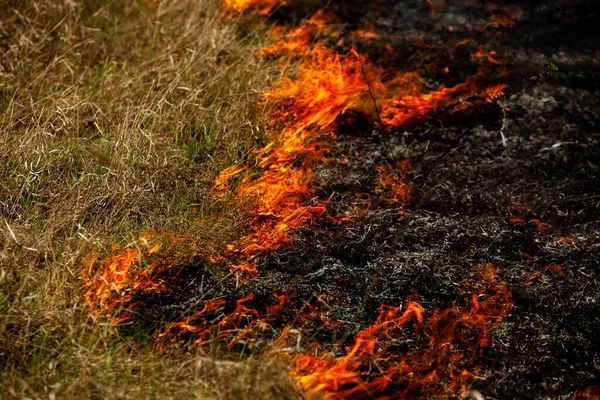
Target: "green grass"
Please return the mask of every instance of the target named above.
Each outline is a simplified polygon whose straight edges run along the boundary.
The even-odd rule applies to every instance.
[[[113,243],[130,244],[147,228],[166,229],[184,236],[214,238],[227,242],[239,233],[236,212],[211,200],[212,180],[224,167],[236,162],[252,148],[255,140],[249,129],[265,117],[255,105],[257,95],[267,87],[272,70],[254,55],[262,40],[259,33],[237,29],[234,21],[222,21],[216,0],[185,0],[154,3],[143,0],[115,1],[80,0],[4,0],[0,10],[0,268],[0,398],[239,399],[293,398],[296,390],[293,382],[275,360],[255,359],[244,352],[222,350],[209,354],[203,349],[177,348],[159,352],[147,331],[127,336],[107,319],[93,316],[83,301],[81,272],[84,258],[92,248],[107,252]]]

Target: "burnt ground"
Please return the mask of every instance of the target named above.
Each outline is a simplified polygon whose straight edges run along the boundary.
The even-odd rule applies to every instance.
[[[416,289],[429,309],[446,307],[458,295],[457,283],[468,277],[474,264],[494,263],[500,278],[508,283],[515,303],[512,312],[493,333],[497,343],[495,373],[476,385],[484,394],[499,398],[523,398],[565,394],[600,382],[600,321],[599,276],[600,244],[598,167],[600,148],[597,120],[581,118],[578,110],[594,107],[597,93],[547,84],[508,102],[512,110],[505,116],[497,110],[487,110],[486,122],[452,125],[441,128],[432,124],[395,134],[368,149],[348,140],[340,145],[346,149],[360,148],[362,156],[348,176],[349,182],[337,182],[342,188],[367,175],[371,160],[409,158],[415,170],[413,180],[420,198],[403,218],[389,211],[373,212],[355,225],[338,234],[332,247],[326,246],[327,261],[302,284],[311,287],[316,275],[325,292],[340,290],[339,275],[352,276],[341,285],[353,287],[365,308],[352,316],[354,321],[370,320],[369,315],[380,303],[395,304]],[[523,211],[516,210],[523,201],[529,205],[525,223],[509,222],[511,215],[523,215]],[[507,118],[507,144],[503,146],[499,133],[503,118]],[[564,275],[559,275],[546,267],[553,264],[560,265]],[[550,225],[540,231],[534,217]],[[568,238],[565,243],[556,242],[561,238]]]
[[[317,340],[334,354],[341,354],[356,332],[374,322],[380,304],[400,305],[416,290],[426,311],[448,307],[461,298],[459,283],[472,277],[474,265],[493,263],[499,278],[507,283],[515,303],[512,310],[493,331],[493,345],[478,361],[489,367],[473,387],[490,399],[567,398],[578,390],[600,384],[600,123],[599,108],[600,80],[600,57],[592,27],[597,12],[591,2],[575,2],[570,6],[540,2],[523,4],[524,19],[497,43],[503,48],[510,87],[521,88],[550,61],[560,67],[545,82],[526,91],[452,115],[440,114],[430,121],[392,130],[374,128],[367,122],[342,129],[330,152],[346,162],[317,169],[317,182],[320,199],[332,199],[327,213],[332,216],[348,211],[356,193],[373,192],[379,178],[375,168],[410,160],[415,198],[402,214],[373,195],[371,208],[342,223],[326,219],[298,232],[290,249],[268,255],[257,265],[262,274],[241,285],[211,276],[200,260],[180,275],[173,292],[144,298],[151,305],[137,315],[140,322],[155,314],[174,317],[200,299],[223,297],[231,302],[252,292],[257,297],[250,303],[257,308],[273,301],[273,292],[293,293],[297,310],[322,295],[328,296],[327,317],[342,324],[330,330],[299,322],[294,315],[282,316],[274,325],[275,335],[284,325],[303,326],[308,334],[304,340]],[[443,14],[436,20],[443,25],[450,17]],[[466,7],[468,16],[476,12]]]

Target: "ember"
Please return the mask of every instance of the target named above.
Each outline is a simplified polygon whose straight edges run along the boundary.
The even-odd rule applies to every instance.
[[[598,134],[571,139],[583,156],[572,157],[564,147],[549,147],[550,142],[571,133],[556,126],[530,140],[529,132],[556,112],[550,100],[534,109],[535,96],[503,94],[509,86],[522,87],[506,66],[508,28],[527,16],[517,7],[462,5],[433,1],[385,6],[390,15],[401,16],[406,26],[374,9],[333,4],[294,27],[284,24],[286,10],[294,10],[293,1],[225,1],[224,16],[250,12],[280,21],[270,32],[274,41],[259,56],[282,59],[292,66],[262,101],[272,106],[264,147],[256,149],[249,162],[224,169],[214,180],[216,200],[234,203],[247,214],[247,234],[225,248],[194,253],[196,263],[179,258],[171,247],[157,244],[122,250],[98,264],[98,255],[91,256],[86,272],[86,301],[95,312],[113,314],[117,323],[150,314],[150,303],[167,315],[169,326],[155,335],[160,346],[184,342],[199,346],[220,340],[230,346],[243,342],[292,360],[294,376],[309,396],[332,398],[419,398],[460,396],[472,389],[496,397],[529,397],[551,392],[551,384],[567,395],[599,381],[597,332],[600,327],[598,304],[585,291],[597,290],[598,220],[594,213],[597,195],[590,187],[598,165],[591,149],[598,144]],[[206,265],[227,265],[229,275],[218,279]],[[504,130],[516,124],[506,112],[528,114],[511,134]],[[546,87],[533,93],[536,97],[559,96],[561,91]],[[574,231],[583,238],[581,247],[567,246]],[[596,388],[575,393],[572,398],[593,398]],[[545,301],[564,300],[561,313]],[[577,274],[594,277],[581,289]],[[536,168],[544,169],[548,181],[535,178]],[[579,356],[569,356],[565,345],[579,348]],[[212,287],[207,295],[197,282]],[[582,197],[567,197],[575,188]]]

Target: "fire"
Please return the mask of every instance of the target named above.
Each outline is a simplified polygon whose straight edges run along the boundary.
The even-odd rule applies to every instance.
[[[116,323],[129,320],[128,309],[120,309],[125,306],[131,306],[130,302],[135,294],[141,291],[163,292],[166,288],[159,282],[155,282],[154,274],[166,267],[164,259],[155,258],[144,266],[144,258],[150,257],[159,251],[163,245],[159,242],[150,247],[146,237],[151,237],[154,233],[148,232],[141,236],[139,242],[148,245],[142,250],[127,248],[119,252],[117,247],[112,248],[115,255],[102,261],[99,266],[95,267],[99,257],[98,253],[93,252],[86,261],[87,267],[84,272],[85,290],[84,299],[92,310],[96,310],[99,314],[104,313],[110,314],[116,311],[121,311],[116,318]]]
[[[285,294],[275,294],[276,304],[267,306],[258,312],[250,303],[254,300],[254,294],[250,294],[235,301],[235,309],[228,313],[224,313],[228,303],[225,299],[215,299],[205,301],[201,309],[188,317],[172,323],[164,330],[155,335],[159,348],[164,348],[167,342],[187,340],[194,346],[202,346],[214,342],[225,340],[229,348],[240,341],[253,342],[256,332],[270,330],[269,322],[291,302],[291,295]]]
[[[272,33],[278,39],[262,53],[268,55],[295,55],[301,58],[296,72],[288,73],[274,90],[264,94],[263,101],[278,105],[272,115],[268,132],[270,143],[255,152],[253,163],[225,168],[215,180],[215,186],[220,192],[231,191],[233,199],[250,205],[248,215],[250,233],[230,245],[212,259],[226,259],[232,272],[242,279],[257,274],[257,262],[267,253],[290,246],[294,230],[307,227],[327,213],[328,201],[316,198],[317,188],[313,180],[314,168],[325,163],[335,137],[337,118],[351,111],[365,116],[376,123],[380,131],[430,118],[439,108],[448,111],[465,109],[469,97],[477,94],[484,97],[496,96],[503,86],[487,87],[481,84],[482,72],[452,86],[432,88],[418,72],[383,66],[373,61],[355,46],[343,51],[327,45],[326,40],[316,39],[319,34],[339,39],[333,14],[320,11],[298,28],[275,28]],[[164,284],[153,281],[168,263],[162,259],[144,266],[146,256],[155,253],[157,249],[127,249],[101,262],[97,272],[93,272],[98,256],[91,257],[86,275],[86,300],[92,308],[105,308],[109,312],[130,301],[140,291],[166,291]],[[407,177],[410,166],[407,161],[399,161],[395,173],[382,166],[376,168],[381,178],[374,193],[391,206],[404,206],[412,199],[413,192]],[[263,16],[286,2],[276,0],[224,0],[223,6],[228,15],[250,9]],[[354,34],[362,40],[379,38],[372,23],[367,29]],[[361,202],[366,207],[371,205],[370,200]]]
[[[226,185],[229,180],[233,177],[240,174],[240,173],[245,171],[246,169],[245,167],[231,166],[223,170],[220,174],[215,180],[215,185],[218,189],[223,190],[227,189]]]
[[[292,56],[299,56],[311,49],[311,44],[317,34],[327,33],[333,35],[337,34],[330,29],[332,25],[336,20],[335,15],[321,11],[317,11],[310,19],[303,21],[299,27],[290,29],[280,26],[276,26],[272,28],[270,33],[274,40],[271,45],[261,50],[260,55],[265,56],[283,57]]]
[[[546,267],[548,269],[558,276],[564,276],[564,273],[561,266],[557,264],[547,264]]]
[[[247,9],[252,9],[260,15],[266,15],[270,13],[274,8],[280,5],[284,5],[286,1],[278,0],[224,0],[223,5],[224,9],[230,13],[229,15],[233,15],[234,12],[241,12]]]
[[[315,32],[329,32],[326,23],[334,18],[321,12],[265,50],[269,54],[296,52],[303,57],[296,74],[284,76],[280,85],[263,96],[263,101],[281,105],[273,112],[269,134],[270,143],[255,152],[255,168],[234,166],[224,170],[215,180],[216,188],[226,190],[230,179],[244,172],[241,182],[234,191],[233,198],[254,205],[250,215],[251,233],[229,247],[238,263],[248,272],[259,256],[283,248],[291,243],[291,234],[294,230],[306,227],[327,212],[327,201],[315,200],[316,187],[313,183],[314,168],[321,163],[330,151],[330,144],[335,138],[336,119],[350,111],[361,114],[374,121],[378,121],[380,130],[400,126],[431,117],[438,109],[459,110],[466,108],[465,101],[476,92],[485,98],[496,96],[506,86],[480,87],[481,74],[470,76],[465,82],[449,87],[440,86],[437,90],[426,90],[424,80],[416,71],[396,71],[377,64],[354,48],[344,53],[318,42],[310,44]],[[376,191],[383,193],[385,185],[390,185],[395,200],[405,204],[411,196],[409,187],[406,182],[393,183],[385,177]]]
[[[445,8],[448,4],[448,0],[441,1],[427,0],[427,2],[429,6],[434,14],[440,11]]]
[[[498,99],[501,95],[502,97],[504,90],[509,86],[505,84],[496,84],[498,85],[493,85],[487,88],[483,91],[483,97],[488,101],[492,101]],[[510,110],[505,110],[508,111]]]
[[[587,388],[582,390],[576,393],[571,397],[570,396],[570,400],[599,400],[600,398],[600,388],[598,387],[589,387]]]
[[[495,59],[497,52],[494,50],[489,50],[484,47],[486,46],[480,46],[479,50],[471,55],[471,58],[475,59],[479,58],[483,58],[486,59],[489,64],[493,64],[497,65],[502,64],[497,60]]]
[[[214,250],[204,245],[203,250],[199,250],[198,245],[191,240],[173,237],[164,240],[161,236],[169,237],[168,232],[147,231],[139,237],[135,248],[122,248],[113,244],[112,255],[101,260],[97,251],[92,251],[85,261],[85,267],[82,273],[84,281],[84,299],[95,315],[112,317],[114,323],[122,323],[131,320],[131,314],[139,305],[135,297],[144,293],[164,293],[170,291],[169,282],[177,277],[182,269],[192,257],[197,256],[218,261],[220,256],[214,254]]]
[[[487,29],[491,27],[509,27],[514,25],[522,16],[522,12],[520,8],[515,6],[508,6],[506,7],[501,7],[494,9],[492,14],[489,19],[483,27],[482,30]]]
[[[378,185],[375,189],[375,194],[379,195],[380,199],[391,204],[397,204],[401,206],[404,206],[411,202],[414,196],[414,190],[408,179],[408,174],[411,170],[411,166],[410,163],[403,161],[399,161],[395,169],[387,168],[383,166],[380,166],[376,168],[380,176]],[[403,209],[399,209],[400,213]]]
[[[466,282],[463,289],[470,299],[466,307],[454,306],[441,311],[436,309],[427,319],[425,309],[420,305],[416,296],[408,298],[403,312],[400,307],[380,306],[378,320],[356,335],[354,344],[346,349],[346,355],[337,358],[326,354],[316,355],[306,354],[299,358],[293,373],[298,377],[298,381],[310,395],[322,395],[328,399],[444,397],[455,396],[467,390],[477,377],[477,368],[469,370],[474,360],[492,344],[491,334],[494,327],[511,311],[513,302],[507,285],[495,277],[495,269],[491,264],[481,267],[479,274],[481,281],[476,284]],[[417,342],[410,350],[403,350],[402,342],[413,338]]]
[[[548,223],[542,221],[538,218],[534,217],[534,214],[527,204],[524,199],[519,199],[511,209],[509,210],[511,215],[509,216],[508,221],[511,223],[525,224],[530,222],[536,226],[539,232],[543,232],[552,229],[552,226]]]

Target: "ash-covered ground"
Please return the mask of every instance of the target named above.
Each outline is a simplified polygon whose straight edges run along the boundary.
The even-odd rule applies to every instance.
[[[400,305],[416,290],[426,310],[445,309],[461,298],[460,283],[473,277],[474,266],[491,263],[496,267],[497,276],[508,284],[514,301],[513,309],[492,332],[493,344],[477,361],[482,367],[481,378],[473,387],[489,398],[567,398],[578,390],[600,384],[600,120],[599,114],[600,72],[599,30],[593,27],[599,13],[592,2],[523,2],[521,20],[507,33],[492,41],[508,73],[504,78],[513,91],[528,87],[524,93],[510,95],[492,103],[481,103],[459,113],[437,115],[431,120],[392,130],[377,128],[367,116],[353,115],[349,123],[342,123],[330,156],[345,161],[319,166],[315,183],[321,200],[330,198],[329,217],[349,211],[358,193],[372,193],[370,207],[343,222],[326,218],[297,233],[290,249],[267,255],[258,265],[260,275],[239,286],[234,280],[218,280],[198,265],[191,265],[179,278],[176,291],[152,297],[153,308],[140,314],[175,315],[200,299],[224,297],[232,302],[252,292],[256,297],[250,304],[258,308],[273,301],[273,293],[292,293],[297,310],[323,296],[322,312],[340,325],[325,328],[298,320],[295,315],[280,316],[276,330],[288,325],[305,329],[304,341],[316,340],[335,354],[341,354],[356,333],[374,321],[380,304]],[[364,7],[332,3],[328,6],[348,22],[346,27],[359,26],[366,16],[395,35],[394,49],[399,49],[424,31],[427,38],[463,37],[472,33],[482,10],[480,3],[449,4],[433,16],[426,3],[380,1]],[[376,166],[394,166],[399,161],[411,162],[410,180],[416,196],[403,213],[373,194],[379,178]],[[560,69],[531,88],[529,77],[543,71],[549,61]],[[422,56],[412,56],[405,64],[417,64]]]

